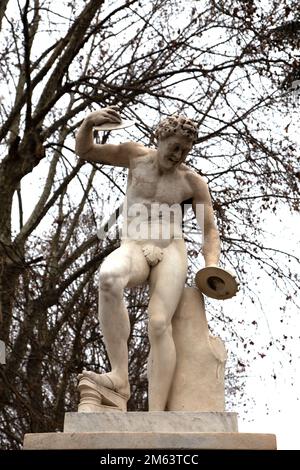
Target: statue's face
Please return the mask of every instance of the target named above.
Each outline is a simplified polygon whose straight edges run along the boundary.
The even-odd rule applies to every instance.
[[[193,146],[193,142],[188,138],[175,134],[158,141],[158,161],[159,165],[162,169],[169,170],[175,169],[179,165],[184,162],[189,152]]]

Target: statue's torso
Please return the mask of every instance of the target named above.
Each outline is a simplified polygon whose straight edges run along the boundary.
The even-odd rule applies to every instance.
[[[143,241],[147,240],[161,246],[167,246],[172,239],[182,237],[182,215],[180,205],[182,202],[192,197],[192,190],[187,176],[188,168],[183,164],[174,171],[170,172],[160,172],[156,160],[156,152],[150,148],[148,154],[132,160],[128,178],[128,183],[124,208],[124,221],[127,225],[123,230],[123,236],[126,230],[127,238]],[[127,230],[129,226],[132,230]]]
[[[129,204],[141,203],[146,204],[151,204],[155,203],[172,205],[173,204],[179,204],[192,196],[192,191],[186,176],[188,171],[187,167],[183,164],[173,172],[168,172],[160,173],[157,164],[155,156],[155,151],[149,148],[149,154],[132,160],[128,178],[127,196]]]

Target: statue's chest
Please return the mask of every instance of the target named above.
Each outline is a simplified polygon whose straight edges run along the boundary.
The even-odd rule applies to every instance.
[[[180,196],[182,191],[182,182],[180,177],[176,174],[168,174],[158,175],[157,170],[151,162],[147,162],[136,165],[132,170],[131,175],[130,193],[132,197],[139,199],[144,199],[148,201],[171,204],[182,201]]]

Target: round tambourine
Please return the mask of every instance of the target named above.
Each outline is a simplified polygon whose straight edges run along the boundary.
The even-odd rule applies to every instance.
[[[136,124],[136,121],[132,120],[122,120],[120,123],[108,122],[102,124],[98,126],[94,126],[93,129],[97,131],[111,131],[126,128]]]
[[[236,279],[235,275],[221,268],[214,266],[206,267],[200,270],[196,275],[195,281],[197,286],[202,293],[209,297],[220,300],[223,300],[231,298],[236,295],[239,289],[239,284]]]

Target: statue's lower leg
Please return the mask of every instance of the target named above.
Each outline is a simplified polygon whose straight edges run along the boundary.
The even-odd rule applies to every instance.
[[[151,325],[149,329],[149,334],[151,345],[151,351],[149,356],[148,367],[149,393],[149,411],[165,411],[169,392],[174,374],[176,361],[176,354],[175,347],[172,335],[172,330],[169,326],[163,333],[151,331]]]
[[[81,399],[79,407],[79,411],[97,411],[97,406],[101,412],[104,407],[112,407],[126,411],[126,405],[130,395],[130,390],[128,378],[128,349],[127,344],[130,328],[128,314],[123,299],[123,289],[115,290],[118,283],[114,280],[104,279],[101,286],[99,300],[100,323],[106,347],[112,370],[109,373],[101,374],[90,371],[84,371],[79,376],[79,388]],[[88,402],[91,405],[89,410]]]

